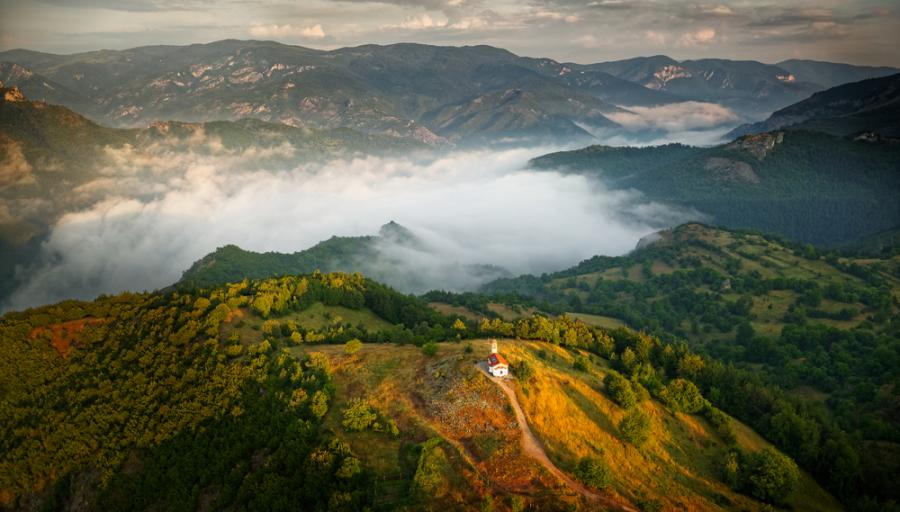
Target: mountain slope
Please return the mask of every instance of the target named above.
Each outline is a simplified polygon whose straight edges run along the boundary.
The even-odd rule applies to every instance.
[[[870,79],[838,86],[815,94],[807,99],[775,112],[765,121],[741,126],[730,132],[726,137],[732,137],[781,129],[810,130],[822,131],[836,135],[846,135],[862,132],[871,132],[890,137],[900,137],[900,73],[884,77]]]
[[[646,148],[620,148],[593,146],[579,150],[546,155],[532,160],[532,166],[539,169],[552,169],[589,175],[614,188],[636,189],[652,200],[695,209],[722,225],[757,229],[780,234],[798,240],[827,245],[847,244],[867,235],[895,227],[900,219],[900,208],[892,198],[900,191],[900,153],[893,141],[843,139],[822,133],[798,131],[785,131],[746,136],[730,143],[708,148],[697,148],[675,145]]]
[[[102,51],[58,57],[26,51],[1,52],[0,60],[8,60],[59,83],[94,102],[98,108],[91,113],[96,119],[118,126],[136,126],[162,118],[194,122],[252,117],[267,121],[320,129],[346,127],[374,133],[392,134],[421,141],[433,141],[436,132],[455,140],[483,141],[495,131],[493,124],[484,128],[460,121],[430,125],[422,121],[427,116],[444,118],[440,112],[455,104],[489,98],[510,90],[533,88],[536,81],[563,91],[554,94],[583,95],[579,102],[588,103],[600,125],[612,124],[600,112],[612,109],[595,83],[594,95],[569,86],[530,59],[520,58],[504,50],[486,46],[460,47],[440,47],[414,44],[372,45],[321,51],[269,42],[230,40],[184,47],[144,47],[121,51]],[[551,97],[546,100],[538,93],[526,107],[535,112],[534,117],[523,121],[521,109],[513,104],[496,103],[497,116],[513,118],[506,124],[518,137],[553,132],[560,118],[583,122],[589,121]],[[629,96],[627,90],[640,91],[641,87],[620,82],[611,96]],[[26,93],[41,93],[29,83],[21,84]]]
[[[661,91],[680,97],[694,100],[721,103],[750,116],[759,116],[808,97],[811,93],[823,89],[822,85],[798,80],[789,72],[779,67],[752,61],[733,61],[722,59],[708,59],[677,61],[666,56],[652,56],[594,64],[591,68],[609,73],[617,77],[628,80],[654,90]]]
[[[0,318],[2,418],[0,422],[0,506],[16,510],[78,508],[82,510],[171,510],[203,504],[215,510],[243,507],[262,510],[310,509],[357,510],[368,503],[376,472],[359,464],[359,456],[320,426],[335,394],[327,362],[320,357],[296,357],[280,349],[297,345],[295,340],[343,342],[355,336],[377,341],[377,329],[391,326],[398,338],[412,326],[450,324],[418,302],[362,277],[338,274],[319,274],[278,280],[247,282],[196,294],[125,294],[89,302],[67,302]],[[309,311],[325,303],[330,321],[320,328],[306,320]],[[291,323],[275,333],[265,321],[271,314]],[[336,320],[340,310],[354,314],[359,321]]]
[[[520,429],[501,390],[473,365],[487,353],[488,340],[434,344],[447,338],[473,337],[481,329],[432,312],[423,303],[357,275],[320,273],[235,284],[194,292],[119,295],[90,302],[68,302],[0,317],[1,388],[4,394],[0,442],[0,504],[13,509],[150,510],[183,508],[293,510],[376,510],[467,509],[490,506],[496,510],[591,508],[598,502],[576,496],[564,480],[547,471],[519,446]],[[501,341],[520,379],[513,385],[526,417],[556,465],[601,496],[605,507],[621,510],[667,505],[710,511],[733,505],[748,510],[766,510],[755,487],[732,489],[717,468],[720,461],[734,456],[748,476],[768,472],[753,461],[762,453],[792,465],[749,429],[708,405],[686,411],[670,399],[685,378],[664,379],[671,392],[650,398],[640,383],[628,384],[637,393],[632,404],[622,405],[614,380],[622,366],[613,362],[639,335],[622,331],[611,333],[562,319],[553,321],[557,329],[578,334],[578,342]],[[837,510],[838,504],[805,474],[794,473],[795,480],[776,498],[799,510]],[[637,441],[620,425],[629,410],[649,418],[648,438]],[[544,316],[521,321],[516,328],[532,340],[543,339]],[[581,469],[584,460],[615,467],[605,481]],[[622,344],[601,359],[582,343],[587,337],[607,347]],[[643,340],[661,348],[664,342],[643,336]]]
[[[715,405],[743,420],[793,456],[849,505],[871,499],[885,504],[897,499],[900,436],[896,415],[897,392],[889,383],[896,379],[896,350],[900,345],[897,322],[900,293],[900,257],[852,258],[829,254],[754,233],[728,231],[690,223],[646,238],[632,254],[620,257],[597,256],[567,270],[540,276],[522,276],[485,285],[482,295],[443,296],[442,301],[492,315],[482,304],[499,303],[518,310],[536,307],[555,315],[567,312],[597,326],[623,325],[662,336],[685,340],[692,349],[730,365],[739,376],[724,377],[725,369],[712,370],[708,385],[717,389]]]

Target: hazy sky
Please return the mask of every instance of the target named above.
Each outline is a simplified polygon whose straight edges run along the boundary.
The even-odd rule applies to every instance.
[[[697,2],[691,1],[623,0],[315,0],[226,0],[215,2],[197,0],[0,0],[0,49],[26,48],[64,54],[103,48],[120,49],[143,45],[206,42],[227,38],[266,39],[324,49],[368,43],[416,42],[451,45],[486,44],[503,47],[521,55],[540,56],[583,63],[662,53],[678,58],[713,57],[760,60],[768,63],[794,57],[868,64],[900,65],[900,0],[790,0]]]

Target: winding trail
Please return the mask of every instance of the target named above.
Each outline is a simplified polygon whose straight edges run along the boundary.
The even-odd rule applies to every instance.
[[[537,437],[533,433],[528,424],[515,392],[505,378],[496,378],[488,374],[485,362],[480,362],[476,365],[480,371],[487,376],[489,380],[498,385],[508,398],[515,414],[516,419],[522,433],[521,444],[523,449],[526,454],[537,461],[551,473],[571,488],[586,498],[595,502],[606,510],[614,510],[628,512],[638,512],[635,509],[604,496],[595,493],[563,472],[550,460]]]

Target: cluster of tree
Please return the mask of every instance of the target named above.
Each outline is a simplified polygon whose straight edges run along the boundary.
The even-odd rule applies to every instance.
[[[351,294],[330,295],[333,288],[359,291],[360,280],[349,275],[342,284],[336,275],[229,285],[204,293],[124,294],[87,303],[73,301],[4,316],[0,322],[0,390],[0,498],[4,507],[18,508],[26,503],[62,509],[73,494],[84,495],[90,510],[127,510],[144,509],[187,510],[202,502],[214,510],[233,509],[293,510],[299,502],[316,509],[355,510],[367,505],[369,476],[344,444],[332,439],[317,426],[329,408],[333,389],[325,360],[317,357],[299,359],[265,341],[237,354],[228,353],[229,341],[220,336],[221,324],[231,319],[236,307],[247,306],[270,314],[288,309],[311,293],[326,301],[344,301]]]

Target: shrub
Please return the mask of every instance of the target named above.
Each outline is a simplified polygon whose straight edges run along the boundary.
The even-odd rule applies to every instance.
[[[795,462],[790,458],[769,447],[747,457],[747,478],[745,484],[751,495],[765,501],[782,502],[793,489],[799,480],[799,470]]]
[[[367,429],[377,420],[377,415],[366,401],[362,399],[352,399],[349,404],[344,410],[342,424],[345,429],[352,431],[361,431]]]
[[[423,354],[429,357],[432,357],[436,355],[438,350],[438,346],[436,342],[431,341],[426,343],[422,346],[422,350]]]
[[[678,378],[672,380],[668,385],[664,387],[661,393],[661,398],[671,409],[691,414],[701,411],[705,405],[705,400],[696,385],[685,379]]]
[[[606,462],[602,459],[587,457],[580,460],[576,468],[575,473],[576,477],[584,483],[598,489],[604,489],[610,486],[612,482],[612,471]]]
[[[736,443],[736,436],[731,426],[730,418],[720,410],[708,403],[704,410],[704,415],[713,426],[718,434],[727,444],[732,445]]]
[[[633,407],[637,402],[637,397],[630,382],[620,375],[611,372],[606,375],[604,382],[606,386],[606,390],[611,399],[622,407],[627,409]]]
[[[345,343],[344,350],[344,354],[350,355],[354,354],[359,351],[362,347],[362,342],[358,339],[354,338]]]
[[[474,353],[473,352],[473,347],[471,343],[472,342],[467,342],[465,346],[464,347],[464,352],[468,354]]]
[[[314,394],[310,406],[310,411],[317,419],[321,419],[327,412],[328,408],[328,396],[323,390],[317,390]]]
[[[635,446],[641,446],[648,440],[651,432],[651,421],[649,416],[638,408],[634,408],[630,410],[619,424],[619,428],[624,438]]]
[[[244,349],[243,345],[238,344],[236,345],[230,345],[225,348],[225,354],[229,357],[237,357],[243,354]]]
[[[575,358],[573,365],[574,369],[585,372],[588,371],[590,362],[586,356],[580,355]]]
[[[512,370],[517,379],[523,382],[530,381],[534,376],[534,368],[526,361],[522,360],[517,362],[512,365]]]
[[[734,489],[738,489],[740,487],[741,479],[740,471],[741,467],[740,453],[736,451],[730,451],[726,453],[722,466],[723,479],[728,485]]]

